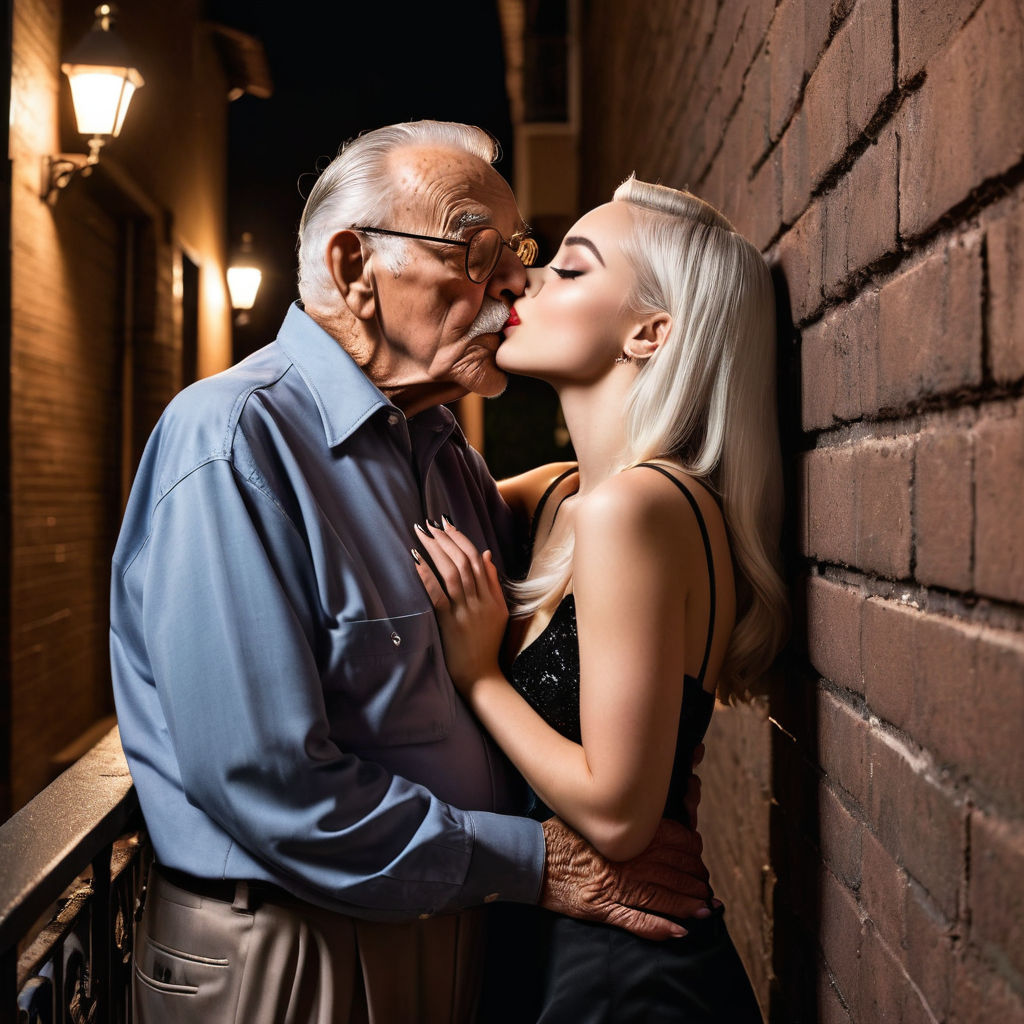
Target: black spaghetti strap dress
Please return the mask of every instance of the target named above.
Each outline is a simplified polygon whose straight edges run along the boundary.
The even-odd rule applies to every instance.
[[[687,937],[659,942],[640,939],[616,927],[586,922],[541,911],[537,948],[542,987],[526,1019],[545,1024],[611,1024],[670,1022],[712,1024],[760,1024],[762,1018],[746,973],[726,929],[722,910],[705,919],[686,920]],[[574,598],[571,593],[562,600],[544,631],[515,658],[508,670],[510,682],[554,729],[580,743],[579,693],[580,667]],[[691,492],[674,476],[656,464],[641,464],[671,479],[689,501],[701,531],[709,569],[710,589],[708,638],[699,675],[685,677],[676,751],[664,816],[688,825],[684,802],[695,748],[702,740],[713,711],[714,697],[702,686],[712,646],[716,597],[712,549],[702,514]],[[567,474],[563,474],[543,498],[533,519],[536,524],[544,501]],[[534,812],[541,820],[552,813],[539,803]]]

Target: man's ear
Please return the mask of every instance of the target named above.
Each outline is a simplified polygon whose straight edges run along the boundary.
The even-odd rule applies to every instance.
[[[636,324],[624,347],[624,353],[638,360],[650,358],[666,341],[670,333],[672,325],[671,316],[666,312],[658,312],[648,317]]]
[[[375,296],[369,268],[370,257],[364,258],[361,241],[357,233],[346,229],[335,233],[328,241],[327,262],[335,287],[353,315],[362,320],[371,319],[375,313]]]

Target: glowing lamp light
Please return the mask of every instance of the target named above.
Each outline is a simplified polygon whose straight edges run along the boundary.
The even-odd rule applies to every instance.
[[[44,159],[43,198],[52,204],[77,173],[87,176],[99,159],[100,150],[107,141],[119,135],[134,92],[145,84],[121,40],[111,29],[116,10],[112,4],[102,4],[95,9],[95,23],[90,31],[69,54],[61,69],[69,79],[78,131],[89,137],[89,154],[62,154]]]
[[[247,266],[231,266],[227,272],[228,286],[232,307],[237,310],[250,310],[253,306],[261,283],[262,273],[258,268]]]
[[[239,311],[248,311],[253,307],[262,279],[262,271],[252,262],[252,235],[248,232],[244,232],[236,258],[227,271],[227,280],[232,308]]]
[[[144,84],[141,76],[135,68],[102,67],[64,63],[61,70],[69,77],[78,130],[82,135],[118,137],[128,109],[135,90]]]

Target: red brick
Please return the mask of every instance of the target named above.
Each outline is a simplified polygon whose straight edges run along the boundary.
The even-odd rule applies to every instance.
[[[1024,733],[1024,634],[987,629],[982,631],[977,648],[976,682],[972,695],[965,695],[965,704],[973,704],[963,732],[964,758],[973,777],[972,781],[978,792],[990,796],[1019,816],[1024,812],[1024,744],[1020,741]]]
[[[987,231],[988,301],[988,325],[990,370],[994,379],[1000,383],[1009,383],[1024,377],[1024,289],[1019,286],[1024,277],[1024,201],[1020,201],[1020,188],[1016,200],[1005,214],[989,222]]]
[[[858,1000],[859,1019],[872,1024],[934,1024],[935,1018],[910,980],[896,950],[885,943],[874,929],[869,926],[865,930],[861,953]]]
[[[976,626],[933,615],[921,615],[916,622],[914,649],[916,660],[915,701],[911,730],[916,739],[933,752],[939,763],[959,765],[971,772],[977,763],[979,737],[986,731],[986,719],[978,714],[979,704],[975,676],[979,631]]]
[[[828,784],[823,782],[819,787],[819,844],[823,861],[842,883],[854,892],[861,885],[861,855],[862,837],[865,832],[864,825],[847,810],[842,801]]]
[[[1024,825],[1002,821],[976,810],[970,816],[971,836],[971,865],[969,891],[971,918],[970,938],[988,959],[996,963],[1006,961],[1019,973],[1024,974]]]
[[[870,816],[879,840],[901,865],[921,884],[944,914],[951,918],[956,915],[960,885],[964,867],[964,809],[960,799],[927,776],[923,762],[876,731],[868,735],[868,748],[870,779]]]
[[[928,74],[921,88],[908,96],[897,117],[897,131],[900,137],[901,230],[908,239],[928,231],[945,212],[968,197],[983,181],[998,176],[1018,163],[1024,150],[1024,104],[1018,101],[1024,93],[1024,15],[1019,0],[985,0],[947,48],[928,63]]]
[[[862,693],[864,687],[860,664],[860,645],[861,613],[865,598],[858,592],[820,577],[810,577],[807,586],[807,633],[808,651],[811,663],[824,677],[839,685]]]
[[[898,205],[896,167],[896,138],[890,128],[862,153],[850,170],[836,185],[825,199],[823,289],[828,298],[842,294],[851,277],[896,248]]]
[[[822,688],[819,692],[818,703],[819,716],[816,756],[827,779],[845,789],[855,803],[865,808],[868,800],[868,725],[859,713]]]
[[[1024,504],[1020,482],[1024,479],[1024,410],[1018,408],[1000,408],[981,419],[974,429],[975,447],[975,589],[980,593],[1011,601],[1024,602]]]
[[[971,232],[885,285],[880,294],[879,404],[884,408],[899,408],[921,397],[942,394],[981,384],[982,305],[981,235]]]
[[[836,34],[809,81],[805,91],[804,102],[811,130],[809,139],[812,187],[816,187],[862,133],[893,86],[893,34],[891,0],[860,0],[849,18]]]
[[[793,320],[798,324],[808,319],[822,303],[822,222],[821,207],[819,203],[812,203],[790,230],[780,238],[777,251],[777,259],[786,281]]]
[[[908,896],[908,882],[906,874],[895,862],[889,853],[869,831],[865,830],[862,840],[862,855],[860,897],[862,909],[885,942],[893,949],[899,948],[902,942],[905,909]]]
[[[800,99],[805,79],[814,67],[828,34],[830,17],[829,5],[824,3],[807,3],[803,0],[783,0],[776,8],[768,43],[771,60],[771,138],[777,139]]]
[[[879,324],[878,291],[870,290],[861,294],[853,301],[837,307],[805,332],[805,337],[815,330],[814,351],[806,357],[809,364],[817,355],[822,359],[821,371],[816,373],[808,366],[808,377],[817,377],[816,386],[832,396],[828,420],[813,425],[831,425],[832,418],[842,421],[854,420],[877,408],[877,355]],[[803,387],[804,404],[814,400],[814,420],[822,420],[826,414],[820,407],[820,397],[808,395],[808,386],[812,381],[805,379]]]
[[[804,430],[809,431],[814,429],[831,427],[836,419],[841,419],[838,410],[838,393],[839,376],[838,361],[834,338],[833,317],[827,316],[808,327],[801,333],[800,352],[801,378],[801,422]]]
[[[1024,995],[1019,988],[1015,990],[1005,977],[973,954],[953,960],[954,988],[952,1013],[949,1024],[1024,1024]]]
[[[896,602],[873,598],[866,602],[863,613],[861,662],[864,678],[865,697],[871,712],[901,729],[906,729],[910,725],[915,704],[916,677],[915,628],[919,613]]]
[[[813,450],[805,456],[807,507],[807,544],[806,553],[827,561],[850,565],[856,563],[856,483],[854,453],[850,446]]]
[[[749,240],[763,252],[782,227],[781,199],[782,159],[780,150],[776,149],[763,163],[747,189],[748,203],[752,205],[752,212],[749,218]]]
[[[871,597],[863,608],[861,661],[864,675],[865,697],[871,712],[905,731],[932,753],[936,761],[971,779],[973,787],[1004,805],[1016,808],[1024,806],[1019,782],[1024,776],[1024,748],[1019,739],[1024,733],[1024,636],[996,629],[985,629],[947,617],[926,614],[895,602]]]
[[[952,966],[954,957],[956,932],[955,926],[943,918],[918,886],[912,885],[908,889],[904,903],[905,923],[904,931],[905,961],[908,972],[939,1020],[946,1020],[949,1010],[951,991]]]
[[[843,1004],[838,991],[833,985],[831,974],[823,967],[819,972],[816,995],[817,1001],[816,1014],[814,1018],[819,1024],[850,1024],[850,1017],[849,1012]]]
[[[899,28],[899,82],[903,85],[924,69],[926,64],[954,35],[978,5],[978,0],[945,0],[941,3],[922,3],[918,0],[899,0],[898,24]]]
[[[972,551],[974,528],[972,437],[967,431],[929,430],[920,435],[916,450],[913,503],[916,566],[914,577],[922,583],[942,586],[952,590],[967,591],[972,588]]]
[[[820,921],[819,940],[826,964],[842,997],[854,1010],[854,1020],[859,1019],[856,1009],[856,1000],[858,992],[858,972],[861,949],[865,931],[854,896],[826,869],[820,871]]]
[[[909,576],[911,534],[910,493],[913,459],[913,443],[907,439],[893,442],[866,443],[856,450],[856,480],[857,522],[856,565],[890,578],[901,579]]]
[[[782,215],[784,224],[793,224],[807,206],[811,192],[809,162],[809,151],[806,126],[808,121],[802,108],[793,119],[785,132],[779,145],[782,162]]]

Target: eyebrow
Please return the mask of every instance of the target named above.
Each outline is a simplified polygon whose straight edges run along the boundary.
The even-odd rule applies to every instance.
[[[589,249],[603,266],[607,266],[600,252],[595,244],[588,238],[581,236],[570,236],[565,238],[563,244],[568,245],[578,245],[583,246]]]

